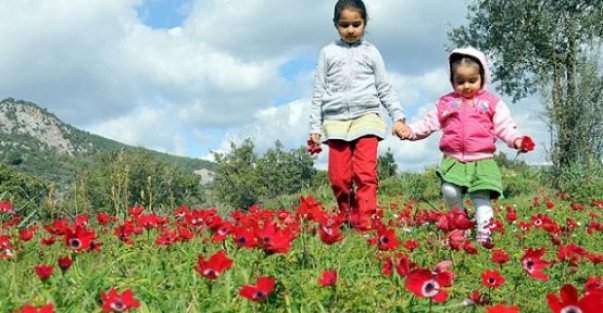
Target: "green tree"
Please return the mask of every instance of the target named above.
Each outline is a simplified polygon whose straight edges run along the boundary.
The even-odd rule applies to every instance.
[[[43,206],[45,198],[49,189],[49,183],[43,179],[33,176],[28,175],[19,171],[12,166],[0,162],[0,201],[11,201],[15,207],[28,210],[37,210]]]
[[[379,155],[378,160],[378,171],[379,179],[385,179],[397,175],[397,165],[395,161],[394,156],[390,148],[388,148],[387,152],[383,155]]]
[[[491,56],[493,79],[500,83],[497,87],[503,94],[510,95],[515,102],[543,86],[548,88],[551,100],[548,121],[552,132],[551,145],[551,158],[555,171],[559,173],[587,155],[589,160],[595,150],[592,138],[588,138],[587,126],[597,117],[582,116],[581,113],[588,104],[580,95],[586,88],[593,87],[587,85],[581,86],[579,66],[589,55],[589,50],[598,43],[603,36],[603,2],[588,0],[480,0],[469,3],[468,24],[454,29],[448,35],[455,45],[472,45],[486,52]]]
[[[114,210],[118,211],[134,205],[140,205],[152,209],[164,207],[171,209],[179,205],[199,205],[203,200],[203,195],[200,185],[199,177],[191,172],[186,172],[180,168],[155,156],[148,151],[142,149],[138,150],[118,150],[101,153],[91,167],[81,170],[72,190],[71,197],[75,197],[78,203],[88,208],[99,208],[112,206]]]
[[[267,150],[265,154],[260,157],[254,152],[255,144],[251,139],[247,139],[239,146],[231,143],[231,152],[223,154],[214,152],[217,165],[212,186],[216,200],[231,206],[236,209],[245,209],[252,205],[268,201],[279,196],[298,193],[304,188],[309,187],[316,175],[316,171],[313,167],[313,159],[306,151],[304,147],[285,151],[281,142],[276,140],[274,147]]]

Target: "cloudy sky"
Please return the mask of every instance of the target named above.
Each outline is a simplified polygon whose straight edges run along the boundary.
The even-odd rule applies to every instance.
[[[0,0],[0,98],[12,98],[34,102],[75,127],[126,143],[169,153],[197,158],[211,158],[211,151],[228,151],[231,142],[237,143],[252,137],[260,154],[279,140],[290,150],[304,144],[309,132],[308,114],[317,54],[321,47],[338,37],[331,22],[334,0],[81,0]],[[370,18],[365,39],[376,45],[384,57],[391,81],[411,121],[422,116],[440,95],[450,91],[446,67],[447,30],[465,23],[466,1],[430,0],[365,0]],[[380,142],[380,153],[392,149],[400,170],[418,171],[438,163],[441,154],[437,148],[438,132],[426,140],[418,142],[401,142],[393,137]],[[546,162],[543,145],[549,142],[538,95],[514,104],[505,98],[522,132],[533,136],[540,150],[519,157],[530,163]],[[322,152],[317,161],[317,167],[324,168],[327,154]],[[513,157],[515,152],[501,145],[501,150]]]

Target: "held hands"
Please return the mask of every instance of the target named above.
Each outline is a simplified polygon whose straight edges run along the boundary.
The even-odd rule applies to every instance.
[[[394,124],[392,128],[392,134],[403,140],[409,139],[412,133],[412,131],[408,125],[406,124],[404,120],[399,120],[394,123]]]

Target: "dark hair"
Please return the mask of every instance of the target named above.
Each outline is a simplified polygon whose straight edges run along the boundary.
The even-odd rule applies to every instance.
[[[341,16],[342,11],[346,9],[350,9],[357,10],[360,14],[366,26],[367,20],[367,13],[365,5],[362,0],[338,0],[336,4],[335,4],[333,20],[334,24],[338,22]]]
[[[485,82],[484,80],[485,76],[484,68],[480,61],[476,58],[472,56],[467,55],[458,53],[454,53],[449,57],[450,69],[450,79],[451,83],[454,83],[453,78],[455,72],[458,67],[462,64],[477,65],[478,67],[481,78],[481,83],[482,87]]]

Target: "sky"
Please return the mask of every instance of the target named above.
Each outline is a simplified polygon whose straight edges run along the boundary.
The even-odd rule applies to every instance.
[[[279,140],[287,150],[304,145],[309,135],[309,108],[318,53],[321,47],[339,38],[331,22],[335,0],[53,0],[0,0],[0,39],[0,100],[9,97],[36,103],[74,127],[128,144],[177,155],[212,160],[212,151],[228,153],[232,143],[237,145],[251,137],[260,156]],[[441,95],[450,91],[446,63],[448,48],[447,31],[466,23],[466,1],[431,0],[365,0],[369,17],[364,39],[375,45],[383,56],[390,79],[410,122],[421,118]],[[540,95],[535,95],[514,104],[509,97],[501,97],[510,108],[521,132],[534,138],[538,148],[533,153],[520,155],[518,159],[534,164],[545,163],[549,135],[542,117],[544,111]],[[400,171],[419,171],[439,163],[441,155],[437,145],[441,133],[435,133],[427,139],[415,142],[400,141],[394,136],[380,142],[379,152],[392,151]],[[327,153],[323,152],[316,158],[316,168],[326,168]],[[499,150],[514,158],[515,151],[499,143]]]

